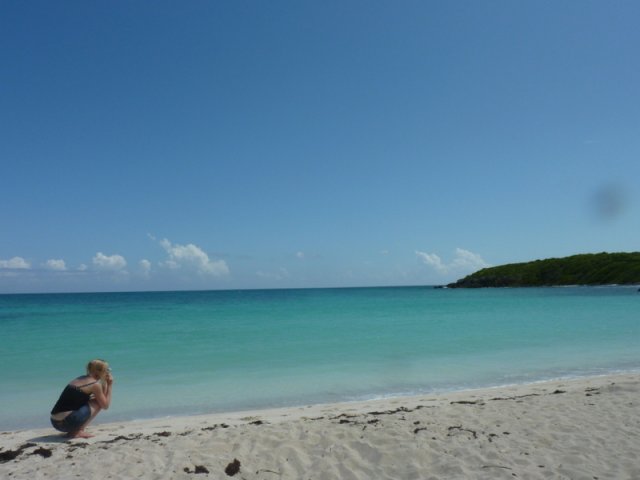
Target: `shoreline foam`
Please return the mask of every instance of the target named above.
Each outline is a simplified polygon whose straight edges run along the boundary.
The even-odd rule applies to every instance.
[[[0,476],[14,479],[71,478],[77,475],[94,478],[190,478],[195,473],[210,473],[203,478],[227,478],[226,469],[239,467],[239,478],[343,479],[414,478],[610,478],[623,479],[640,478],[640,401],[640,374],[604,376],[438,394],[344,403],[147,420],[93,425],[88,430],[97,436],[88,440],[67,441],[50,428],[0,433],[0,456],[5,458],[17,452],[15,458],[0,464]]]

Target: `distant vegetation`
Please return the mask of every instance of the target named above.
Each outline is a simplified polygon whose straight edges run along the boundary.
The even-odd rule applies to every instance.
[[[562,258],[554,258],[523,263],[511,264],[483,269],[447,286],[451,288],[508,287],[543,286],[578,285],[607,285],[611,284],[628,285],[640,284],[640,251],[631,253],[613,253],[583,254]]]

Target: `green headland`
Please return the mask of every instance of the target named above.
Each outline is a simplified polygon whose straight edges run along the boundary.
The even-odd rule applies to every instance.
[[[556,258],[504,265],[482,269],[447,286],[451,288],[511,287],[584,285],[640,285],[640,251],[630,253],[612,253],[582,254],[561,258]]]

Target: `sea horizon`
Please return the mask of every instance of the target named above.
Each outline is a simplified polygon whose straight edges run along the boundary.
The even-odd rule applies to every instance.
[[[253,291],[306,290],[337,290],[360,289],[428,288],[439,289],[455,289],[448,286],[450,282],[445,283],[393,285],[366,285],[344,286],[323,286],[289,287],[254,287],[232,288],[208,288],[196,289],[192,288],[178,289],[174,288],[168,289],[154,289],[144,290],[140,289],[128,290],[106,290],[84,291],[18,292],[0,292],[0,296],[23,295],[51,295],[114,294],[132,294],[198,292],[220,292]],[[579,284],[557,285],[525,286],[494,286],[472,287],[455,287],[459,289],[476,290],[495,289],[493,290],[508,289],[560,288],[607,288],[611,287],[632,288],[640,288],[640,284],[613,284]]]

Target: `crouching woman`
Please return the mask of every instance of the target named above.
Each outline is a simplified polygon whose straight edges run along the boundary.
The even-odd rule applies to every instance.
[[[73,380],[65,387],[51,412],[51,422],[54,428],[67,434],[68,438],[89,438],[94,436],[85,432],[86,427],[102,409],[108,409],[110,405],[112,396],[113,380],[108,363],[103,360],[96,359],[87,363],[86,374]]]

